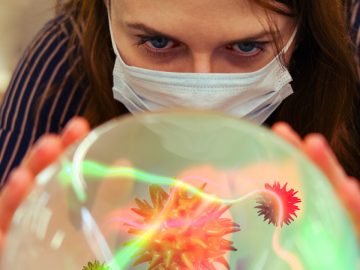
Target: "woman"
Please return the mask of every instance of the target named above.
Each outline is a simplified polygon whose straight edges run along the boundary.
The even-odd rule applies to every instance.
[[[1,149],[1,174],[5,180],[11,169],[19,164],[27,151],[29,153],[18,169],[14,170],[0,198],[0,215],[4,221],[0,231],[5,233],[12,213],[31,184],[35,175],[58,156],[66,146],[85,135],[90,128],[129,111],[135,113],[142,110],[152,110],[186,104],[190,107],[213,108],[269,125],[283,121],[273,127],[274,131],[303,150],[325,172],[351,213],[357,228],[360,227],[359,216],[360,196],[356,180],[351,180],[347,174],[360,178],[358,125],[359,120],[355,116],[357,73],[341,1],[314,0],[251,1],[241,0],[212,1],[208,0],[156,1],[136,1],[120,0],[107,2],[74,0],[62,6],[62,15],[47,26],[30,48],[14,76],[1,109],[1,145],[10,145]],[[28,151],[29,146],[43,134],[49,132],[60,133],[67,121],[74,116],[84,116],[70,122],[61,135],[44,136],[32,150]],[[253,77],[258,79],[251,88],[245,87]],[[327,144],[326,139],[339,159],[340,165]],[[109,17],[112,25],[112,39],[108,23]],[[150,88],[147,79],[158,86]],[[211,93],[210,80],[216,86]],[[311,135],[301,139],[306,135],[314,132],[323,134]],[[210,91],[205,94],[198,89]],[[218,81],[225,82],[222,86]]]

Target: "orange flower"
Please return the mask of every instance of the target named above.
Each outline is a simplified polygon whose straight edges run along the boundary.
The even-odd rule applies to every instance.
[[[158,219],[161,218],[161,223],[154,234],[151,240],[140,252],[134,266],[146,262],[149,264],[148,269],[160,270],[161,269],[177,269],[181,270],[190,269],[216,269],[214,263],[220,263],[229,269],[229,265],[225,257],[229,251],[237,251],[233,246],[233,242],[223,238],[226,235],[240,231],[240,226],[228,218],[221,217],[231,206],[223,206],[217,202],[211,202],[205,201],[198,195],[190,194],[186,191],[179,188],[172,188],[168,194],[159,186],[153,185],[149,187],[152,204],[152,206],[145,200],[136,199],[137,208],[131,209],[143,218],[143,226],[135,227],[128,224],[131,228],[127,231],[131,234],[142,235],[146,230],[146,226],[149,226]],[[204,184],[201,189],[205,188]]]

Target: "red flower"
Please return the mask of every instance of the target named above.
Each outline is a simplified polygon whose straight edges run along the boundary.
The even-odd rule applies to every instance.
[[[269,184],[265,184],[265,189],[273,192],[277,195],[281,202],[282,209],[283,209],[282,219],[280,222],[281,227],[284,223],[288,225],[294,220],[293,216],[297,217],[296,212],[300,208],[296,205],[302,201],[298,197],[294,196],[298,193],[294,189],[286,190],[287,182],[281,189],[280,183],[276,182],[272,186]],[[278,225],[280,210],[281,209],[278,204],[278,200],[273,195],[265,194],[257,200],[258,205],[254,208],[260,209],[258,211],[259,216],[264,216],[264,221],[268,220],[268,224],[272,223],[276,226]]]
[[[146,262],[149,264],[148,269],[160,270],[165,269],[177,269],[181,270],[190,269],[216,269],[213,263],[218,263],[222,264],[229,269],[229,265],[225,257],[226,253],[237,250],[232,246],[233,242],[222,238],[228,234],[240,231],[240,226],[228,218],[220,218],[228,210],[230,206],[223,206],[217,202],[211,202],[205,201],[198,195],[192,195],[180,188],[172,188],[168,195],[160,186],[154,185],[149,187],[152,204],[152,206],[145,200],[141,201],[136,199],[137,208],[131,209],[143,218],[143,225],[136,228],[130,224],[129,234],[142,235],[146,230],[146,226],[150,225],[161,217],[162,222],[153,235],[150,241],[140,252],[137,256],[134,266]],[[205,185],[200,189],[204,190]]]

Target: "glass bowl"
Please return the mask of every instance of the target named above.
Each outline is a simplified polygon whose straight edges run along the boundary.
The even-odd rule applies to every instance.
[[[31,270],[46,269],[59,270],[180,269],[261,269],[282,270],[357,269],[359,249],[354,230],[346,213],[326,178],[315,166],[296,149],[266,129],[238,119],[215,113],[187,111],[183,112],[172,111],[160,113],[148,113],[116,119],[94,130],[86,138],[63,154],[60,159],[37,176],[35,187],[15,214],[6,243],[1,263],[3,270]]]

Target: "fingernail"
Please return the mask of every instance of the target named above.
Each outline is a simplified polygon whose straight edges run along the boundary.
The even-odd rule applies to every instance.
[[[10,182],[12,178],[13,180],[15,174],[15,176],[16,176],[18,169],[18,167],[15,167],[10,173],[8,177],[8,181]]]
[[[49,134],[42,137],[35,143],[34,148],[35,151],[49,147],[49,145],[51,145],[52,144],[48,142],[51,142],[56,139],[56,137],[58,136]]]
[[[68,136],[72,131],[77,129],[78,125],[77,121],[73,121],[75,120],[73,119],[69,121],[65,127],[63,133],[64,136]]]
[[[71,129],[73,127],[74,123],[74,122],[75,121],[71,120],[65,125],[64,130],[64,132],[67,133],[69,129]]]
[[[15,185],[15,181],[20,178],[21,178],[21,169],[20,171],[19,167],[17,167],[13,169],[8,178],[7,185],[10,186]]]
[[[319,142],[324,149],[328,150],[332,149],[331,148],[327,140],[324,136],[320,135],[319,137],[318,135],[319,141]]]
[[[329,146],[326,139],[321,135],[319,134],[315,134],[310,137],[312,142],[314,146],[320,147],[324,149],[329,149]]]
[[[47,138],[43,137],[41,138],[36,142],[34,146],[34,150],[37,150],[44,147],[46,144],[46,139]]]

